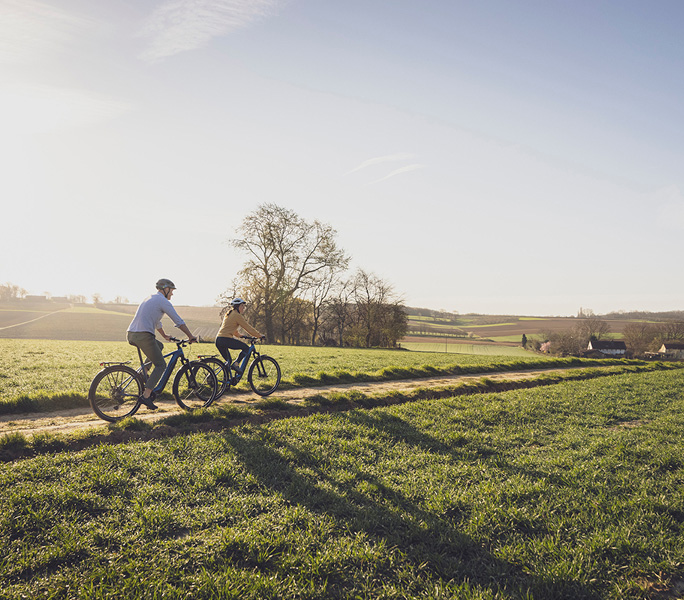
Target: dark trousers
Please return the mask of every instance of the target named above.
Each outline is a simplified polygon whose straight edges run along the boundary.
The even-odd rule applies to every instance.
[[[246,343],[240,341],[232,337],[217,337],[215,343],[221,355],[227,362],[231,362],[230,349],[237,350],[241,350],[237,360],[241,362],[244,358],[248,351],[249,347]]]

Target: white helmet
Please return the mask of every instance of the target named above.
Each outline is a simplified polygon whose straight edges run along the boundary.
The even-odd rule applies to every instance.
[[[230,304],[233,308],[237,308],[241,305],[245,305],[246,301],[239,297],[237,297],[232,300]]]

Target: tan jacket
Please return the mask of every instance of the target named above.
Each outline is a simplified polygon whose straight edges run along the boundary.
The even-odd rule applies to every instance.
[[[218,332],[216,337],[239,337],[240,335],[238,329],[241,328],[254,337],[262,337],[262,334],[252,327],[240,313],[236,310],[231,310],[224,316],[222,324]]]

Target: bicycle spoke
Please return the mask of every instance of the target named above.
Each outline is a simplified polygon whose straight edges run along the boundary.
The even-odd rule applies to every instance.
[[[249,383],[253,391],[258,394],[264,396],[271,394],[276,390],[280,382],[281,377],[281,373],[279,365],[273,358],[262,355],[252,363],[248,376]]]
[[[142,382],[134,370],[123,365],[113,365],[106,368],[97,375],[93,381],[89,393],[89,401],[95,413],[101,418],[108,421],[116,421],[135,413],[139,407],[139,397],[142,392]]]
[[[203,363],[192,362],[182,366],[177,374],[173,384],[173,393],[177,403],[183,408],[187,410],[193,410],[199,408],[208,407],[214,400],[217,388],[216,377],[210,367]]]

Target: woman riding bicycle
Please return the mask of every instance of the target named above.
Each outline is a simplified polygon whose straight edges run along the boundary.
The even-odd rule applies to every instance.
[[[240,350],[240,355],[233,363],[231,368],[238,373],[242,372],[240,365],[247,353],[249,348],[247,344],[238,339],[240,327],[253,336],[264,340],[265,336],[252,327],[242,315],[247,306],[246,302],[241,298],[237,297],[230,302],[231,309],[224,317],[215,342],[217,348],[223,358],[229,363],[231,358],[229,349]]]

